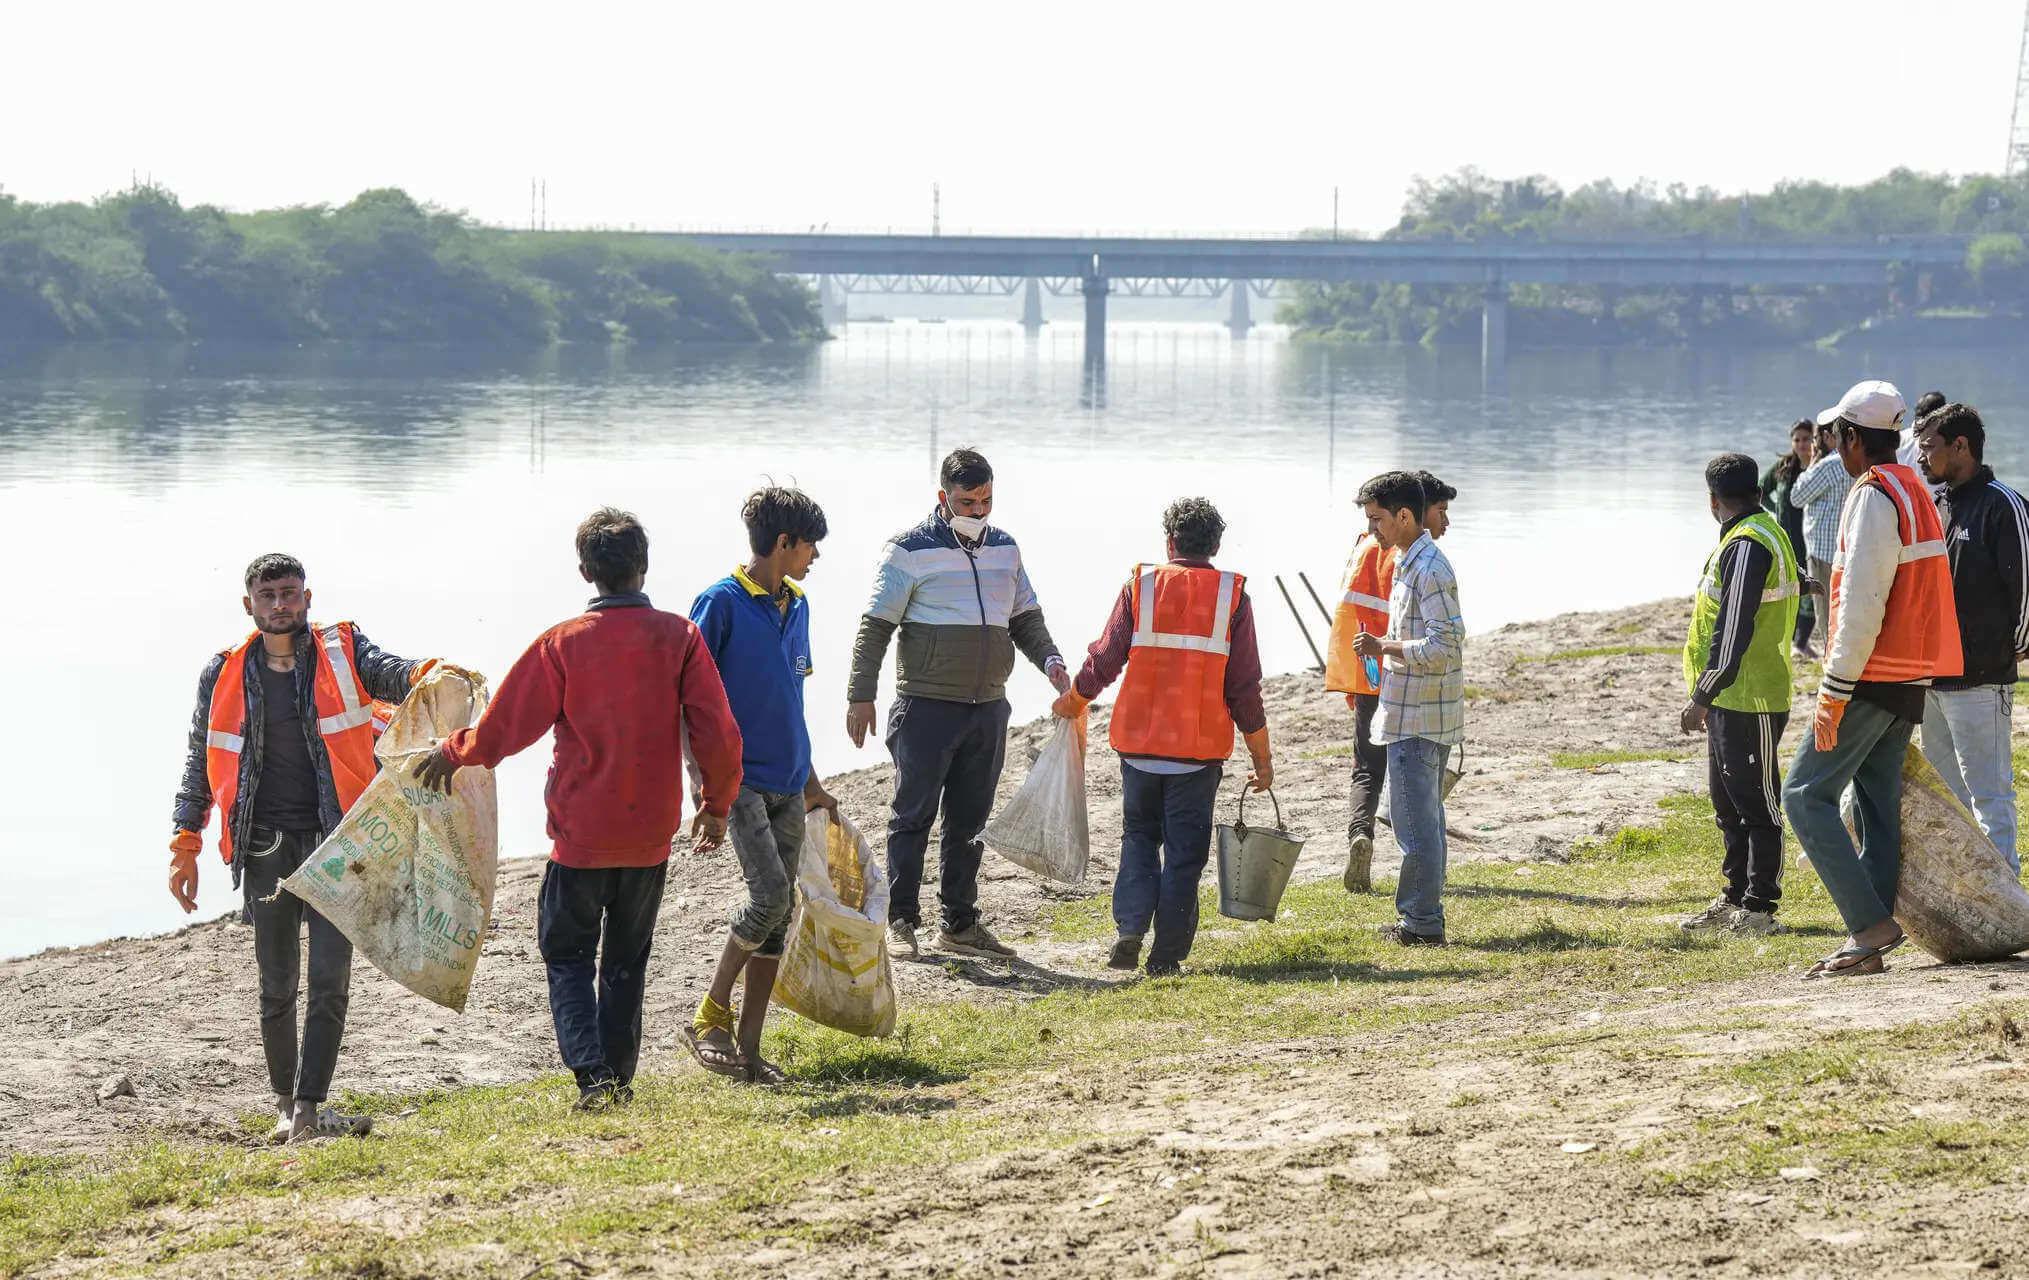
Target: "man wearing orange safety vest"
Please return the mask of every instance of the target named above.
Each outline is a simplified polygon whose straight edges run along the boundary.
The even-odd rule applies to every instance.
[[[1386,636],[1389,626],[1389,603],[1398,551],[1384,546],[1369,532],[1357,540],[1342,583],[1340,603],[1334,616],[1328,642],[1325,677],[1327,691],[1342,692],[1355,715],[1354,763],[1350,783],[1347,863],[1341,880],[1349,893],[1365,893],[1371,889],[1371,865],[1376,814],[1386,781],[1386,746],[1374,741],[1371,726],[1379,704],[1379,661],[1360,657],[1355,648],[1359,634]],[[1425,527],[1434,542],[1448,529],[1448,503],[1458,492],[1426,470],[1417,472],[1427,499]]]
[[[1175,975],[1188,954],[1197,929],[1199,882],[1209,855],[1215,801],[1237,726],[1251,752],[1251,789],[1267,791],[1273,778],[1253,614],[1242,576],[1213,566],[1226,524],[1214,506],[1202,497],[1173,502],[1163,516],[1168,564],[1138,567],[1120,594],[1103,636],[1089,648],[1086,664],[1052,710],[1073,719],[1125,669],[1125,677],[1111,717],[1110,742],[1122,759],[1123,845],[1112,902],[1118,937],[1107,964],[1117,970],[1134,970],[1150,925],[1156,934],[1146,962],[1150,977]]]
[[[1846,946],[1815,964],[1806,978],[1881,973],[1884,956],[1905,939],[1893,916],[1900,870],[1902,766],[1914,727],[1922,721],[1931,679],[1959,674],[1962,661],[1953,586],[1941,522],[1926,484],[1912,468],[1896,461],[1904,403],[1898,390],[1884,381],[1861,382],[1818,418],[1820,426],[1836,424],[1838,457],[1854,483],[1845,500],[1829,589],[1828,641],[1813,730],[1800,745],[1783,788],[1784,810],[1850,933]],[[1860,844],[1857,854],[1840,815],[1840,797],[1850,783],[1855,793]]]
[[[211,659],[200,678],[183,779],[176,796],[170,891],[186,913],[195,912],[202,836],[214,807],[220,812],[219,849],[254,925],[262,1044],[279,1114],[274,1140],[366,1133],[371,1118],[344,1116],[324,1107],[342,1039],[349,997],[352,944],[336,927],[278,885],[304,862],[376,775],[374,744],[392,708],[436,661],[407,661],[378,649],[350,621],[324,625],[308,622],[311,598],[302,564],[291,556],[271,554],[258,557],[246,570],[243,606],[257,630]],[[308,995],[299,1052],[296,1017],[301,932],[307,919],[309,938]]]

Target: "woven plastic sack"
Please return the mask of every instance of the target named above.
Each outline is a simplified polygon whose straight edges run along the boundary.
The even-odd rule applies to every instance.
[[[895,1030],[897,1007],[891,963],[886,948],[886,922],[889,894],[885,871],[859,830],[846,818],[834,823],[826,810],[810,812],[799,857],[798,894],[800,909],[779,969],[774,994],[775,1003],[823,1025],[860,1036],[885,1037]]]
[[[1913,743],[1903,761],[1902,862],[1894,916],[1914,942],[1941,961],[1953,963],[1999,960],[2029,948],[2029,897],[2006,861]]]
[[[982,831],[981,839],[1014,864],[1053,881],[1075,886],[1085,880],[1089,859],[1089,834],[1085,780],[1087,717],[1082,711],[1074,720],[1058,718],[1053,733],[1033,763],[1020,789]]]
[[[337,828],[283,886],[334,924],[376,967],[409,990],[462,1013],[485,938],[495,891],[497,860],[497,802],[493,771],[469,767],[456,771],[449,796],[423,788],[410,774],[414,764],[437,740],[476,721],[489,700],[484,680],[436,668],[409,693],[374,749],[382,767]]]

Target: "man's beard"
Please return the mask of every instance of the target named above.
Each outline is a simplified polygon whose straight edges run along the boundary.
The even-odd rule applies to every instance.
[[[255,618],[257,630],[265,634],[278,635],[293,635],[306,629],[306,622],[301,615],[291,617],[286,623],[270,619]]]

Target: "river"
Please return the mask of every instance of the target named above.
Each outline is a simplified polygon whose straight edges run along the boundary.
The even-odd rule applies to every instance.
[[[283,549],[307,563],[319,620],[352,619],[393,653],[446,656],[497,678],[538,631],[582,607],[571,532],[588,510],[609,503],[638,512],[653,539],[649,593],[676,610],[745,555],[740,500],[768,480],[803,485],[825,506],[832,530],[810,579],[817,667],[807,691],[818,766],[828,773],[877,762],[879,744],[855,751],[844,734],[844,673],[881,542],[931,509],[940,453],[961,444],[982,448],[997,470],[995,519],[1019,539],[1055,638],[1073,656],[1093,639],[1132,564],[1161,556],[1160,510],[1181,494],[1210,496],[1230,523],[1220,564],[1250,574],[1268,670],[1300,669],[1311,657],[1273,581],[1282,574],[1321,644],[1318,618],[1294,576],[1304,570],[1327,601],[1361,521],[1350,500],[1362,478],[1393,466],[1427,466],[1461,490],[1445,548],[1457,566],[1469,632],[1528,618],[1689,592],[1713,536],[1700,471],[1712,453],[1740,448],[1767,462],[1792,419],[1830,403],[1860,376],[1892,378],[1909,398],[1934,385],[1987,411],[1998,471],[2015,475],[2029,378],[1998,357],[1693,351],[1515,352],[1503,393],[1485,394],[1473,350],[1302,347],[1267,329],[1237,343],[1215,325],[1127,324],[1114,330],[1103,397],[1084,385],[1077,327],[1056,325],[1031,340],[1011,324],[856,324],[824,346],[733,350],[555,350],[528,357],[421,349],[150,347],[0,348],[0,538],[8,549],[0,666],[13,680],[11,727],[0,748],[10,798],[0,813],[0,956],[176,927],[184,919],[165,890],[170,816],[198,674],[210,654],[244,637],[240,571],[256,553]],[[546,742],[500,769],[503,855],[540,853]],[[209,848],[201,864],[204,916],[234,905],[227,875]],[[1046,711],[1047,683],[1025,668],[1010,683],[1017,720]]]

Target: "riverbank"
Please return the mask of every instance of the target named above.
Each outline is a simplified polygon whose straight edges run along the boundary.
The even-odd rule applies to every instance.
[[[0,1273],[237,1275],[322,1269],[376,1276],[725,1273],[1337,1275],[1562,1270],[1829,1273],[2029,1257],[2029,1229],[2013,1211],[2029,1178],[2029,1071],[2017,1021],[2029,1016],[2029,964],[1944,967],[1910,954],[1881,979],[1803,986],[1797,975],[1838,936],[1821,888],[1796,867],[1783,911],[1795,932],[1763,941],[1687,939],[1670,922],[1713,892],[1718,847],[1702,792],[1702,744],[1677,732],[1682,602],[1508,626],[1471,642],[1468,775],[1453,798],[1452,948],[1412,954],[1378,944],[1395,850],[1376,849],[1382,893],[1353,899],[1337,886],[1351,716],[1309,676],[1276,677],[1267,691],[1285,825],[1311,838],[1280,921],[1246,926],[1211,915],[1184,977],[1150,983],[1105,971],[1105,898],[1119,832],[1117,762],[1101,746],[1088,762],[1095,866],[1084,891],[1053,891],[991,856],[982,897],[990,922],[1023,953],[1013,966],[936,956],[897,967],[904,1019],[893,1041],[855,1042],[778,1014],[770,1041],[795,1083],[769,1095],[703,1077],[672,1038],[704,983],[738,879],[728,857],[675,859],[654,959],[642,1097],[632,1110],[594,1118],[568,1114],[533,937],[534,859],[504,864],[494,933],[464,1018],[425,1005],[361,964],[340,1080],[384,1117],[372,1140],[269,1151],[253,1141],[263,1086],[247,931],[226,922],[0,963],[0,1147]],[[892,777],[885,767],[830,780],[849,813],[876,828]],[[1048,726],[1014,730],[1007,793]],[[98,1084],[126,1075],[137,1096],[98,1101]]]

